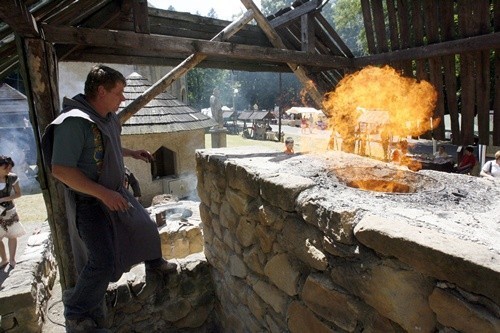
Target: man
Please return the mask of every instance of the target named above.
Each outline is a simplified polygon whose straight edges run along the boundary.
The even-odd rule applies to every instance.
[[[85,83],[85,94],[80,94],[70,99],[65,98],[62,112],[47,128],[42,141],[44,159],[51,169],[53,176],[66,185],[65,194],[68,225],[75,262],[79,275],[74,289],[66,293],[63,298],[67,332],[95,332],[105,321],[104,309],[102,305],[109,282],[116,281],[135,264],[145,261],[147,276],[176,270],[175,264],[167,263],[161,256],[161,246],[157,227],[143,207],[123,185],[125,173],[123,157],[127,156],[149,162],[153,159],[151,154],[144,150],[132,150],[121,147],[120,133],[121,127],[116,112],[121,102],[125,99],[123,93],[126,82],[124,76],[114,69],[101,65],[96,65],[90,70]]]

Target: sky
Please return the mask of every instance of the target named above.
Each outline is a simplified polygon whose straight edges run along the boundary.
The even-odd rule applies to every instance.
[[[163,9],[167,9],[170,5],[174,7],[176,11],[183,12],[188,12],[192,14],[198,14],[202,16],[206,16],[212,7],[217,14],[217,18],[227,20],[232,20],[233,16],[237,16],[246,11],[246,9],[240,0],[147,0],[151,5],[157,8]],[[253,0],[256,6],[260,8],[261,0]]]

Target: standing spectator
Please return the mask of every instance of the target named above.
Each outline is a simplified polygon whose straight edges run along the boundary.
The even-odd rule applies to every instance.
[[[121,127],[116,111],[125,98],[123,92],[127,81],[121,73],[107,66],[97,65],[90,70],[85,83],[85,94],[79,94],[71,99],[65,98],[61,114],[48,126],[42,139],[42,146],[44,158],[54,177],[65,184],[66,211],[75,264],[79,275],[75,287],[64,291],[63,298],[67,332],[92,332],[105,326],[106,321],[104,297],[109,283],[117,280],[134,265],[144,261],[146,269],[146,284],[168,272],[176,271],[176,265],[162,259],[161,243],[157,226],[143,207],[123,186],[124,168],[123,156],[127,156],[147,162],[153,161],[151,154],[144,150],[132,150],[122,147],[120,137]]]
[[[11,172],[12,168],[14,167],[14,163],[10,157],[0,155],[0,260],[0,269],[4,269],[8,264],[12,270],[16,266],[16,260],[17,238],[24,235],[26,233],[24,228],[19,219],[13,200],[18,198],[22,195],[17,175]],[[7,259],[5,248],[3,241],[4,236],[8,239],[9,258]]]
[[[307,121],[307,120],[304,115],[301,119],[300,128],[301,126],[301,132],[302,134],[306,134],[307,124],[308,126]]]
[[[480,172],[480,176],[493,179],[494,178],[499,178],[500,176],[500,150],[495,153],[495,160],[493,160],[486,162]]]

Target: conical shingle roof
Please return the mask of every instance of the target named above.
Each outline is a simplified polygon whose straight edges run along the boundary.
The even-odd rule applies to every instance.
[[[29,116],[29,108],[26,96],[8,84],[4,83],[0,85],[0,128],[19,128],[32,127],[28,120]]]
[[[163,92],[158,95],[122,125],[122,134],[168,133],[193,130],[208,128],[216,125],[216,122],[211,118],[203,114],[199,111],[183,103],[167,92]],[[118,113],[122,110],[151,86],[149,81],[137,73],[133,73],[126,78],[127,83],[124,92],[126,100],[120,106]]]

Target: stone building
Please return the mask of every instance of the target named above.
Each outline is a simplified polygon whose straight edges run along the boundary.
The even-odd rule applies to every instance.
[[[126,158],[125,163],[139,180],[142,192],[142,201],[147,207],[155,195],[164,193],[173,194],[178,197],[183,198],[195,195],[196,184],[194,150],[205,148],[205,130],[215,124],[214,120],[195,109],[180,101],[168,92],[162,92],[124,123],[122,129],[122,146],[132,149],[145,149],[151,152],[156,160],[149,166],[142,161]],[[150,87],[149,81],[137,73],[133,73],[127,77],[127,85],[125,89],[126,100],[120,108],[119,112]]]

